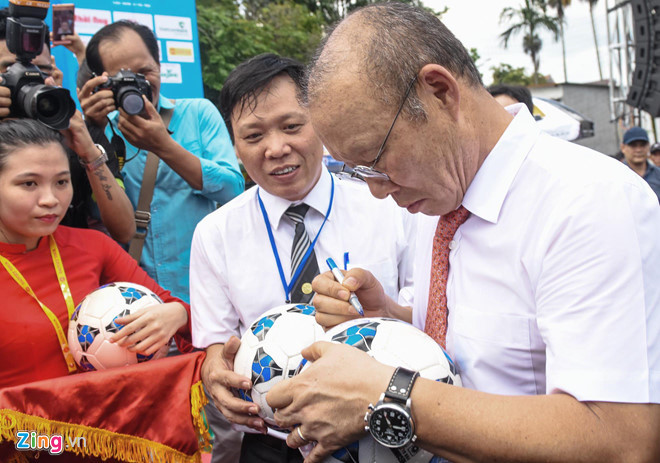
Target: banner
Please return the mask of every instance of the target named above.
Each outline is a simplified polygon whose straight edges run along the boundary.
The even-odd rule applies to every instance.
[[[195,0],[53,0],[45,21],[52,30],[52,4],[75,3],[75,21],[74,28],[86,45],[93,34],[105,25],[120,20],[131,20],[147,26],[153,31],[159,43],[161,63],[162,94],[171,99],[203,97],[203,88],[196,16]],[[64,72],[64,87],[68,88],[76,102],[76,76],[78,64],[73,54],[61,45],[52,47],[52,53],[56,60],[56,64]],[[0,8],[8,6],[8,0],[0,0]]]
[[[199,352],[160,359],[121,368],[77,374],[0,389],[0,462],[21,461],[38,453],[41,462],[61,456],[63,462],[84,461],[85,456],[127,462],[172,462],[191,463],[201,461],[201,450],[209,446],[209,434],[204,421],[203,410],[206,400],[200,378],[200,371],[204,354]]]

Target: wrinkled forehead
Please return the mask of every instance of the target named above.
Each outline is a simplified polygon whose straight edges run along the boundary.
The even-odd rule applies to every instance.
[[[324,92],[319,95],[325,95],[314,102],[310,101],[309,111],[312,124],[321,141],[334,158],[350,165],[367,162],[375,157],[375,153],[382,138],[387,130],[388,119],[391,115],[381,103],[368,96],[366,92],[355,86],[342,88],[336,87],[330,87]]]

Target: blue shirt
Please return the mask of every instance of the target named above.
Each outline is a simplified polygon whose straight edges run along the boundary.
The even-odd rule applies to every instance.
[[[643,177],[657,195],[660,203],[660,167],[655,166],[651,162],[647,162],[647,169],[646,173]]]
[[[175,108],[169,126],[173,139],[185,149],[200,158],[203,183],[203,190],[195,190],[162,160],[159,164],[153,198],[151,204],[151,219],[143,250],[140,264],[151,277],[177,297],[189,302],[189,265],[192,236],[197,223],[208,214],[244,191],[244,181],[227,129],[217,109],[207,99],[177,99],[174,103],[160,94],[159,107]],[[126,161],[122,170],[127,194],[135,209],[138,200],[147,154],[146,150],[138,150],[124,139],[126,146]],[[110,114],[110,120],[117,134],[122,135],[117,127],[118,112]],[[109,139],[113,136],[109,125],[105,131]]]

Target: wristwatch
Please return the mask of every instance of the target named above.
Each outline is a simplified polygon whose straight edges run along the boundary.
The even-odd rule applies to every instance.
[[[365,430],[370,432],[374,439],[379,443],[390,448],[401,448],[415,441],[416,439],[414,423],[411,412],[411,401],[410,394],[415,381],[419,376],[418,372],[409,370],[399,366],[395,371],[386,390],[380,397],[376,405],[370,404],[365,415]]]
[[[97,158],[89,162],[86,161],[79,157],[80,164],[88,170],[93,171],[100,167],[108,161],[108,157],[106,152],[103,146],[99,144],[95,144],[95,147],[99,150],[100,154]]]

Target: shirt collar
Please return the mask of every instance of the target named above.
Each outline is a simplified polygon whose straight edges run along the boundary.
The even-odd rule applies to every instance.
[[[465,194],[462,204],[473,214],[491,223],[497,223],[504,201],[516,175],[525,159],[540,135],[540,129],[524,104],[515,104],[506,108],[514,117],[494,147],[485,159]]]
[[[660,169],[649,159],[646,160],[646,165],[647,167],[645,173],[642,177],[645,179],[649,176],[652,171],[656,169]],[[632,169],[625,159],[622,159],[621,162],[628,167]]]
[[[161,108],[167,109],[171,109],[175,107],[175,105],[171,100],[167,98],[161,93],[159,95],[158,110]]]
[[[25,254],[28,252],[25,244],[12,244],[8,243],[0,242],[0,253],[5,255],[20,254]],[[35,250],[45,248],[49,246],[49,240],[47,236],[43,236],[45,237],[41,237]]]
[[[645,180],[654,175],[656,175],[660,174],[660,168],[656,166],[649,160],[647,160],[647,169],[645,174],[643,178],[645,179]]]
[[[328,209],[329,204],[332,178],[330,173],[324,165],[322,169],[320,177],[316,184],[308,194],[301,201],[293,202],[271,194],[260,187],[259,193],[270,220],[272,227],[277,229],[286,210],[293,204],[298,204],[303,202],[319,213],[324,217]]]

